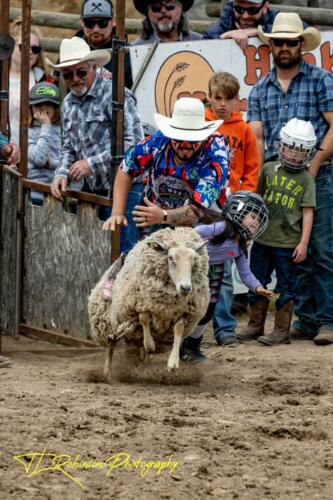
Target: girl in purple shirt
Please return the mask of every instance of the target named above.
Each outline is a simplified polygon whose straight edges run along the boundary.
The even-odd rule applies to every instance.
[[[181,349],[181,359],[186,360],[200,362],[206,361],[206,357],[200,352],[200,347],[203,337],[203,333],[207,323],[211,320],[218,299],[223,276],[223,265],[226,260],[234,259],[241,279],[250,290],[266,297],[275,297],[274,293],[265,289],[255,277],[250,270],[246,255],[246,251],[249,241],[257,237],[264,232],[268,223],[268,212],[264,202],[260,196],[248,191],[239,191],[230,196],[225,203],[223,210],[223,220],[207,225],[199,225],[195,229],[203,239],[207,240],[207,248],[209,256],[209,279],[211,294],[210,304],[205,315],[191,335],[184,339]]]

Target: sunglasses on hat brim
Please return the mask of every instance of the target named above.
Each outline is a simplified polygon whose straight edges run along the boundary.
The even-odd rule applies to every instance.
[[[242,15],[246,12],[248,15],[253,16],[258,14],[262,8],[266,0],[263,3],[257,7],[243,7],[239,5],[233,5],[233,9],[237,14]]]

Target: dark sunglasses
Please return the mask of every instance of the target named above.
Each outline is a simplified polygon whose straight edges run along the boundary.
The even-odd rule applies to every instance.
[[[262,8],[263,4],[263,2],[260,6],[256,7],[243,7],[239,5],[234,5],[233,7],[234,11],[241,15],[243,15],[246,11],[248,15],[253,16],[258,14]]]
[[[62,72],[62,77],[66,80],[72,80],[74,76],[74,74],[76,74],[78,78],[82,78],[88,75],[88,71],[83,69],[80,69],[76,71],[67,71],[63,73]]]
[[[37,55],[41,53],[42,49],[42,47],[40,46],[36,46],[32,45],[31,47],[30,45],[30,49],[34,55]],[[18,44],[20,52],[22,51],[22,44]]]
[[[199,141],[181,140],[171,139],[171,141],[176,148],[177,146],[177,148],[182,145],[190,144],[192,147],[197,148],[202,145],[203,141]]]
[[[104,29],[107,27],[110,20],[110,18],[102,18],[98,19],[83,19],[84,26],[89,29],[93,29],[96,24],[100,29]]]
[[[161,4],[152,4],[149,6],[152,12],[155,13],[159,13],[161,12],[163,7],[168,11],[172,11],[175,10],[176,6],[176,4],[170,3],[165,3]]]
[[[300,39],[272,39],[272,42],[275,47],[279,47],[280,49],[285,43],[289,48],[298,46],[301,41]]]

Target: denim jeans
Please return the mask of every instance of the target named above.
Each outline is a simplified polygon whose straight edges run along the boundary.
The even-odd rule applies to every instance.
[[[232,266],[232,261],[231,259],[224,262],[224,270],[223,279],[218,302],[216,304],[213,323],[214,327],[214,335],[215,339],[220,339],[231,336],[236,336],[235,330],[237,323],[236,319],[231,314],[231,310],[233,298],[233,289],[232,274],[231,270]]]
[[[291,258],[295,248],[289,248],[273,247],[254,242],[251,249],[250,260],[250,268],[255,277],[260,281],[263,286],[267,286],[271,281],[273,271],[276,270],[276,277],[277,281],[275,291],[281,295],[276,302],[276,310],[282,308],[287,302],[295,300],[296,265]],[[262,300],[262,297],[252,292],[248,293],[249,304],[253,305]]]
[[[304,332],[314,335],[322,328],[333,329],[333,163],[320,168],[316,178],[316,207],[314,211],[314,220],[308,250],[308,255],[306,260],[298,265],[297,273],[295,313],[298,318],[293,325]]]
[[[132,213],[136,205],[142,204],[143,196],[143,183],[138,183],[136,184],[132,184],[131,190],[129,191],[126,205],[126,209],[125,213],[128,223],[128,227],[122,226],[121,229],[121,234],[120,249],[121,253],[128,253],[134,246],[138,240],[138,229],[133,219],[133,215]]]

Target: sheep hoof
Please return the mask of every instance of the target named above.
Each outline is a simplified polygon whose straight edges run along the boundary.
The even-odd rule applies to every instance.
[[[145,354],[144,359],[144,363],[147,364],[149,363],[149,352],[146,351]]]
[[[173,371],[178,369],[179,367],[179,360],[175,359],[173,359],[169,358],[167,365],[168,371]]]
[[[155,352],[155,343],[153,339],[151,338],[147,338],[146,340],[145,338],[144,347],[146,352]]]

